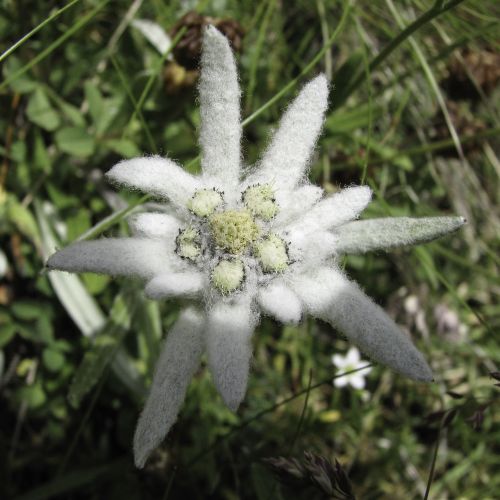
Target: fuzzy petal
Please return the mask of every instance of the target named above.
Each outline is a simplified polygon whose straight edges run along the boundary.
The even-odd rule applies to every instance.
[[[339,192],[325,198],[320,201],[302,217],[292,224],[291,228],[298,228],[308,232],[314,232],[318,230],[327,230],[338,226],[357,218],[371,200],[372,193],[370,188],[366,186],[357,186],[344,189]]]
[[[337,228],[335,233],[339,239],[335,249],[339,253],[347,253],[352,254],[391,248],[408,245],[414,245],[431,241],[446,235],[457,230],[466,222],[463,217],[455,216],[448,217],[434,217],[412,218],[405,217],[373,219],[351,222]]]
[[[240,111],[240,92],[235,61],[227,38],[211,25],[206,30],[204,35],[199,88],[201,121],[200,140],[202,155],[201,165],[204,176],[207,180],[212,180],[221,185],[234,188],[237,184],[240,170],[240,146],[241,134]]]
[[[167,434],[177,418],[178,412],[184,400],[188,384],[199,366],[204,346],[203,337],[204,315],[192,308],[182,312],[178,320],[169,333],[163,346],[156,367],[152,386],[144,408],[138,422],[134,438],[134,454],[136,466],[142,468],[151,452],[158,446]]]
[[[318,186],[307,184],[291,191],[286,191],[282,193],[277,193],[277,200],[279,208],[279,211],[272,224],[278,227],[283,226],[304,214],[322,198],[323,190]]]
[[[432,372],[421,354],[414,346],[408,336],[404,334],[382,309],[366,296],[356,284],[348,279],[339,271],[329,268],[321,268],[313,275],[301,275],[294,280],[294,290],[301,299],[310,314],[328,322],[342,333],[368,356],[413,379],[421,381],[432,381]]]
[[[151,213],[143,213],[135,215],[128,220],[129,226],[134,236],[139,237],[157,239],[175,239],[182,223],[174,216],[162,213]]]
[[[193,297],[197,295],[202,291],[204,284],[204,278],[202,273],[198,272],[188,272],[178,273],[167,273],[156,276],[148,282],[145,288],[145,293],[147,297],[156,300],[180,296],[189,297]]]
[[[142,191],[168,199],[173,203],[185,209],[186,204],[193,194],[195,190],[201,187],[199,180],[184,170],[181,167],[171,160],[157,156],[130,159],[122,161],[113,167],[106,175],[111,182],[118,184],[122,184],[133,189],[137,189]]]
[[[320,75],[308,83],[307,83],[282,117],[280,124],[261,160],[258,169],[248,180],[249,185],[257,183],[270,183],[280,189],[292,189],[305,176],[308,164],[324,120],[324,116],[328,103],[328,83],[325,75]]]
[[[260,289],[257,298],[258,302],[264,313],[268,314],[284,324],[296,324],[300,321],[302,312],[302,305],[296,294],[280,280],[275,279],[267,286]]]
[[[208,314],[207,345],[208,361],[215,385],[225,403],[232,411],[236,411],[246,392],[251,355],[252,355],[251,337],[257,321],[256,315],[251,311],[249,302],[244,302],[233,305],[220,302],[213,307]]]
[[[297,261],[296,266],[304,271],[312,267],[315,268],[320,265],[329,257],[334,253],[337,243],[337,237],[327,231],[318,230],[312,233],[309,232],[309,227],[306,226],[302,227],[297,227],[285,233],[285,239],[289,244],[289,255],[292,261]]]
[[[169,257],[168,243],[163,241],[138,238],[103,238],[95,241],[82,241],[74,243],[52,255],[48,260],[46,265],[49,270],[58,270],[78,273],[90,272],[115,276],[128,276],[149,279],[155,275],[167,271],[173,266],[174,256]]]

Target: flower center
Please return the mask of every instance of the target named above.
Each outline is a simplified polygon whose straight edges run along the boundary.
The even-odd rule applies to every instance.
[[[281,238],[274,234],[270,233],[264,238],[258,241],[254,246],[254,251],[256,256],[260,262],[262,270],[267,273],[278,272],[282,272],[286,270],[289,264],[289,258],[286,243]]]
[[[176,239],[176,253],[182,258],[188,259],[194,261],[200,256],[201,252],[200,238],[199,233],[193,227],[188,227],[180,231]]]
[[[223,259],[213,269],[211,275],[211,280],[214,286],[224,295],[233,292],[241,286],[245,278],[244,266],[241,260],[237,259],[229,260]]]
[[[192,198],[188,201],[188,208],[191,212],[200,217],[206,217],[212,214],[218,206],[222,205],[223,201],[222,194],[215,189],[203,189],[196,191]]]
[[[242,199],[245,205],[251,212],[255,216],[260,218],[265,221],[270,221],[278,212],[278,206],[275,199],[273,190],[270,185],[266,184],[262,185],[258,184],[249,187],[245,190],[242,196]]]
[[[250,244],[257,240],[260,231],[250,212],[246,210],[228,210],[228,211],[216,213],[210,216],[209,223],[212,237],[217,247],[235,255],[244,253]]]

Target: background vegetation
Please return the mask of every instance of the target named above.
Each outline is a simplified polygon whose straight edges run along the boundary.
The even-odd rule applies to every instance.
[[[0,7],[1,72],[0,261],[0,497],[5,498],[213,498],[220,499],[322,498],[321,490],[279,483],[263,457],[299,457],[309,450],[342,464],[358,498],[422,498],[436,457],[430,498],[485,499],[498,497],[500,481],[498,388],[489,373],[499,370],[498,328],[500,324],[498,256],[500,163],[497,156],[499,117],[498,3],[493,0],[444,1],[410,0],[175,1],[75,0],[62,9],[62,1],[4,0]],[[140,195],[113,191],[103,180],[103,173],[122,158],[151,153],[167,154],[198,170],[197,126],[199,121],[194,82],[195,76],[163,57],[128,20],[132,18],[150,19],[169,30],[192,8],[202,15],[232,19],[245,29],[239,60],[241,84],[244,92],[245,144],[247,161],[255,161],[286,104],[305,80],[324,70],[335,86],[325,127],[310,176],[328,191],[365,181],[377,195],[364,216],[462,214],[469,224],[454,236],[419,248],[345,259],[346,269],[412,336],[433,367],[437,381],[428,385],[414,383],[378,365],[368,376],[366,391],[333,388],[331,354],[345,352],[349,346],[327,325],[309,320],[298,327],[282,327],[265,318],[254,337],[255,355],[247,398],[236,416],[228,411],[216,394],[206,370],[201,370],[191,385],[178,423],[143,471],[133,469],[131,440],[162,336],[178,315],[179,303],[154,303],[143,299],[140,283],[93,275],[73,276],[42,271],[46,255],[86,233],[127,234],[124,213],[140,201]],[[38,30],[14,46],[36,26]]]

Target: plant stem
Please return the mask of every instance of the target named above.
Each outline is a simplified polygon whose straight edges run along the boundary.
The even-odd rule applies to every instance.
[[[373,366],[372,364],[368,364],[356,369],[341,373],[312,385],[308,385],[308,387],[269,407],[262,410],[252,417],[244,421],[216,440],[187,463],[186,467],[189,467],[208,454],[233,435],[237,433],[265,415],[273,412],[278,408],[287,404],[305,394],[326,384],[331,384],[332,380],[358,372]]]
[[[110,0],[104,0],[99,4],[86,15],[84,16],[48,47],[32,59],[25,65],[5,80],[0,85],[0,90],[2,90],[8,86],[12,82],[21,76],[52,53],[57,48],[72,36],[93,18]]]
[[[366,73],[372,74],[376,70],[384,60],[416,31],[440,15],[462,3],[465,0],[452,0],[446,4],[443,2],[437,2],[428,10],[402,31],[388,43],[377,56],[375,56],[369,64],[367,72],[362,72],[354,79],[349,88],[342,96],[341,102],[337,102],[338,107],[362,84],[366,77]]]
[[[73,0],[66,5],[55,12],[39,24],[15,43],[9,48],[3,52],[0,56],[0,63],[5,59],[13,52],[46,25],[55,19],[64,12],[81,0]]]
[[[334,43],[338,36],[342,31],[350,14],[351,8],[351,3],[347,1],[347,5],[337,27],[327,42],[311,61],[306,65],[296,78],[293,79],[270,99],[242,122],[243,127],[247,125],[256,119],[260,115],[294,87],[295,87],[300,80],[304,76],[312,70]]]

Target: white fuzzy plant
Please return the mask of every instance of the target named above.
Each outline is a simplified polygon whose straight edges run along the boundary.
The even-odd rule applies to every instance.
[[[367,186],[349,187],[329,196],[307,180],[307,167],[322,126],[328,102],[328,85],[324,74],[307,83],[286,111],[268,147],[255,167],[245,171],[242,166],[241,147],[240,91],[235,61],[227,39],[213,27],[208,27],[204,34],[200,81],[201,122],[200,135],[202,174],[192,176],[170,159],[153,156],[121,161],[107,173],[107,178],[114,183],[149,193],[165,201],[165,210],[157,213],[142,213],[129,220],[133,236],[76,242],[52,255],[47,263],[48,269],[75,272],[91,272],[142,278],[146,282],[145,293],[151,299],[185,298],[194,300],[182,313],[165,340],[157,364],[151,390],[135,431],[134,448],[136,466],[143,467],[149,455],[161,442],[174,424],[191,378],[199,367],[202,354],[206,352],[214,383],[227,406],[235,411],[245,395],[252,352],[251,337],[262,313],[286,324],[297,324],[305,314],[322,319],[340,331],[369,357],[417,381],[432,381],[431,369],[409,338],[338,266],[339,257],[346,253],[359,253],[428,241],[454,231],[465,222],[462,217],[356,219],[371,200],[372,192]]]

